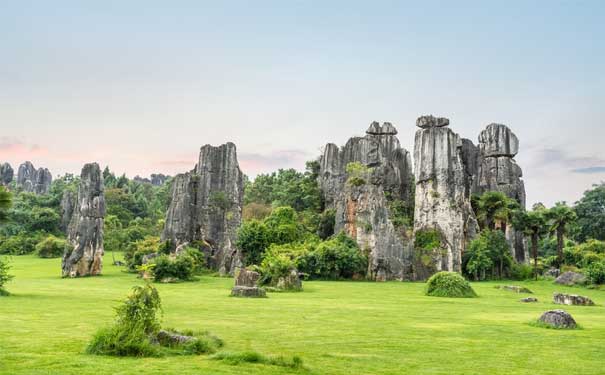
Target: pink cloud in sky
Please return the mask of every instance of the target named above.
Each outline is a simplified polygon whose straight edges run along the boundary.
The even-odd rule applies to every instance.
[[[48,149],[37,144],[28,144],[15,138],[5,137],[0,137],[0,160],[12,159],[10,160],[17,159],[28,160],[32,158],[48,155]]]

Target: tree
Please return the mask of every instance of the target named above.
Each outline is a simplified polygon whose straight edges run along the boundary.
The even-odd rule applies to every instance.
[[[508,243],[503,232],[499,230],[492,230],[484,229],[477,238],[471,241],[468,251],[464,255],[463,261],[466,265],[464,268],[468,274],[476,280],[485,280],[488,276],[502,278],[509,272],[513,262]]]
[[[8,210],[11,208],[12,204],[12,197],[10,193],[2,186],[0,186],[0,224],[8,221]]]
[[[563,202],[557,202],[555,206],[545,212],[545,217],[548,221],[550,227],[549,229],[551,233],[556,233],[557,241],[557,256],[559,265],[563,264],[563,257],[564,237],[568,230],[568,225],[576,220],[577,216],[575,212]]]
[[[574,239],[579,242],[584,242],[589,239],[605,240],[605,182],[598,185],[593,185],[593,189],[584,192],[583,196],[575,205],[574,210],[577,215],[577,232]]]
[[[534,270],[535,276],[537,279],[537,274],[538,268],[537,264],[538,254],[538,244],[540,237],[545,231],[546,221],[544,217],[544,210],[537,210],[535,211],[518,211],[513,218],[513,227],[531,237],[531,241],[532,255],[534,259]]]
[[[238,237],[236,246],[241,249],[244,257],[243,261],[246,266],[254,264],[260,264],[264,253],[266,249],[270,244],[269,231],[267,227],[264,223],[257,220],[251,220],[244,223],[240,228],[238,232]]]
[[[489,191],[482,194],[476,202],[477,210],[477,218],[484,223],[484,227],[491,230],[496,229],[496,219],[501,222],[501,228],[504,232],[506,229],[506,225],[510,220],[514,211],[518,206],[518,204],[507,197],[504,193],[495,191]]]

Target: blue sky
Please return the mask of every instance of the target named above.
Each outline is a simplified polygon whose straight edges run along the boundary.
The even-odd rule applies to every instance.
[[[28,158],[36,165],[49,167],[54,174],[78,171],[82,164],[94,160],[131,176],[160,172],[173,174],[192,168],[201,145],[236,142],[242,168],[249,176],[283,167],[303,168],[304,162],[317,156],[325,142],[343,143],[352,135],[362,135],[371,121],[391,121],[398,129],[402,145],[412,151],[416,117],[427,113],[451,118],[451,129],[476,142],[479,131],[492,121],[509,125],[522,141],[517,160],[524,171],[529,202],[575,201],[592,183],[605,180],[604,126],[605,112],[605,2],[597,1],[408,1],[225,1],[217,2],[89,1],[17,1],[0,3],[0,159],[17,164]]]

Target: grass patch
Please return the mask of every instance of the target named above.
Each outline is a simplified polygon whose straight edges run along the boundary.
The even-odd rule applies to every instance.
[[[538,320],[534,321],[531,321],[527,324],[533,327],[550,329],[557,330],[562,330],[566,331],[573,330],[582,330],[583,328],[582,326],[576,323],[576,327],[560,327],[551,325]]]
[[[242,352],[221,352],[211,357],[214,360],[220,360],[232,365],[239,365],[243,363],[249,363],[262,364],[296,369],[303,368],[303,360],[297,356],[293,356],[289,358],[282,356],[266,356],[254,351],[244,351]]]

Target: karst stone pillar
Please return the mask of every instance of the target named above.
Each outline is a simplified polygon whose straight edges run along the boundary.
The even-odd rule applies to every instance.
[[[103,230],[105,211],[104,186],[101,170],[97,163],[85,164],[82,170],[80,184],[68,230],[68,245],[62,259],[62,277],[70,277],[93,276],[101,274],[102,268],[102,257],[104,252],[103,243]]]

